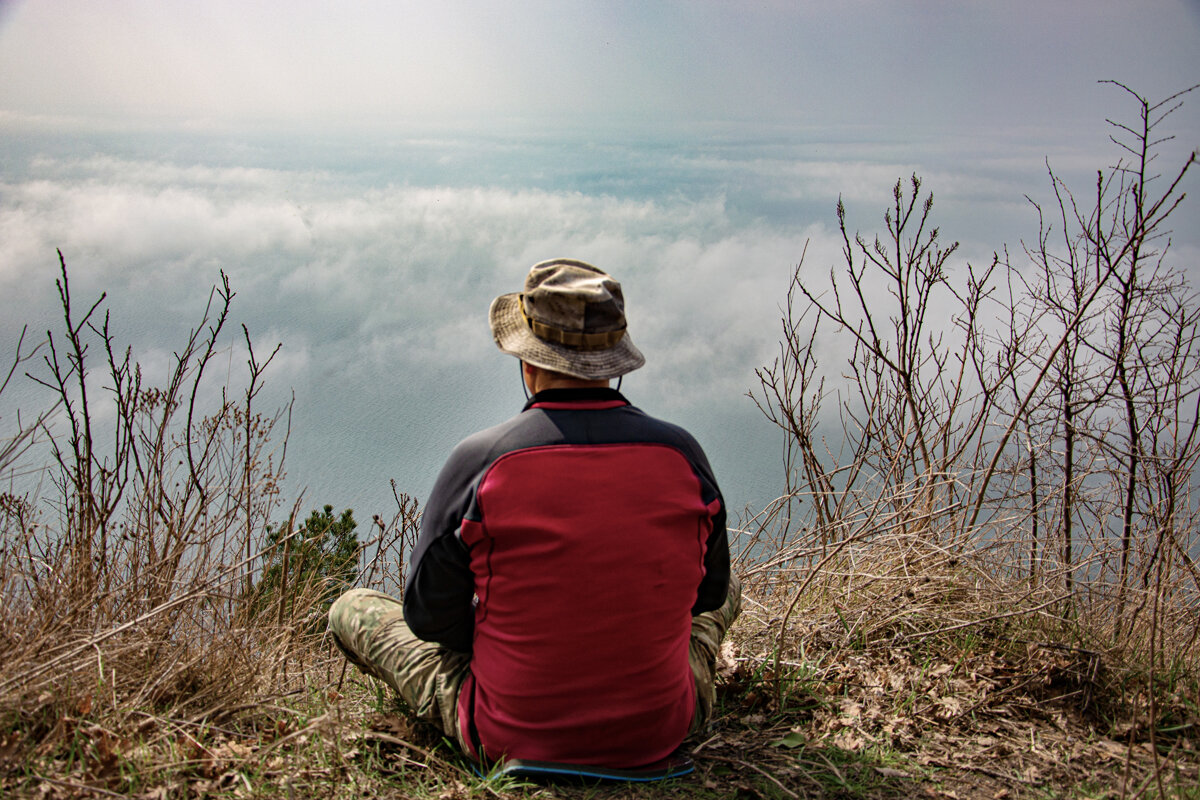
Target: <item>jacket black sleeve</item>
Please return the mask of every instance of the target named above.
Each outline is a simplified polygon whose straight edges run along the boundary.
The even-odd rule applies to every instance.
[[[460,652],[470,652],[472,648],[474,621],[474,579],[470,566],[470,553],[458,536],[459,528],[472,499],[474,476],[482,462],[474,444],[479,435],[466,440],[456,447],[439,476],[423,512],[417,544],[412,555],[408,580],[404,595],[405,622],[416,636]]]

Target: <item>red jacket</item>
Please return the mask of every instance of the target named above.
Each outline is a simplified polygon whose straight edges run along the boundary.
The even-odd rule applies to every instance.
[[[678,748],[691,722],[696,698],[687,656],[692,615],[720,607],[726,596],[729,568],[724,504],[705,456],[695,440],[681,428],[647,416],[611,389],[541,391],[514,419],[468,438],[453,451],[426,505],[404,600],[406,622],[417,636],[472,655],[471,674],[460,696],[459,719],[483,756],[631,767],[658,760]]]

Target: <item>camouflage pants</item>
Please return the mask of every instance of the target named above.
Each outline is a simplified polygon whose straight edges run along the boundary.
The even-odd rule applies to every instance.
[[[339,647],[356,666],[390,686],[408,706],[414,716],[438,726],[468,753],[469,747],[458,722],[457,709],[458,696],[470,668],[470,656],[418,639],[409,629],[403,617],[401,602],[391,596],[369,589],[352,589],[336,600],[329,610],[329,627]],[[711,718],[715,695],[715,664],[723,636],[741,610],[741,586],[736,576],[732,576],[726,603],[719,609],[693,617],[689,647],[689,663],[695,678],[696,704],[689,735],[704,730]]]

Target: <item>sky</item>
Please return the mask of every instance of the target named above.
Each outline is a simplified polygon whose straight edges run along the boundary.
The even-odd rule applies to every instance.
[[[1048,200],[1047,164],[1086,194],[1095,173],[1117,157],[1106,118],[1136,119],[1130,96],[1100,80],[1117,79],[1155,101],[1200,82],[1200,0],[944,2],[358,2],[247,2],[0,0],[0,353],[10,352],[23,323],[38,332],[54,325],[55,248],[62,249],[80,297],[107,291],[114,319],[151,375],[162,375],[223,269],[237,292],[232,317],[246,324],[260,353],[283,344],[269,371],[264,403],[295,401],[287,486],[313,505],[353,507],[361,520],[387,508],[390,479],[422,498],[455,440],[515,413],[523,400],[514,362],[494,350],[485,322],[490,298],[517,289],[530,264],[554,256],[582,258],[613,272],[626,287],[632,335],[649,362],[622,385],[635,404],[691,428],[709,453],[732,508],[759,507],[780,490],[779,437],[744,395],[777,352],[778,318],[790,275],[802,258],[816,281],[840,258],[834,205],[843,198],[852,229],[877,231],[895,180],[918,172],[937,199],[937,222],[973,264],[1037,232],[1030,202]],[[1171,116],[1161,160],[1164,172],[1200,143],[1199,91]],[[1172,251],[1186,268],[1200,252],[1196,207],[1180,208]],[[11,424],[13,404],[37,405],[37,389],[24,385],[0,400],[0,426]],[[231,340],[225,366],[233,375],[245,353]]]
[[[0,104],[9,113],[69,117],[187,121],[200,125],[276,121],[330,127],[441,120],[479,124],[525,120],[588,123],[684,124],[733,121],[792,125],[875,124],[919,126],[1091,124],[1101,94],[1092,83],[1109,77],[1159,92],[1178,88],[1195,71],[1200,5],[1194,0],[1088,0],[982,2],[849,0],[838,3],[680,0],[676,2],[540,0],[533,2],[266,2],[159,0],[4,0]]]

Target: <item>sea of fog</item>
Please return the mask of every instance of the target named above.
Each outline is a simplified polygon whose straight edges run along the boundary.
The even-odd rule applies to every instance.
[[[918,173],[935,196],[934,219],[946,241],[961,240],[955,268],[984,263],[1007,245],[1014,256],[1038,233],[1031,199],[1051,202],[1046,162],[1087,196],[1096,171],[1116,158],[1102,124],[1086,134],[1016,129],[965,134],[874,129],[766,129],[744,124],[671,131],[546,130],[516,123],[486,132],[434,129],[357,134],[174,127],[160,130],[0,119],[0,347],[8,359],[24,324],[36,336],[61,322],[54,283],[62,250],[78,307],[104,293],[118,341],[130,344],[148,382],[164,381],[174,353],[199,321],[222,270],[236,293],[225,347],[211,367],[240,392],[246,352],[239,325],[245,324],[260,359],[280,345],[256,402],[265,411],[293,401],[284,494],[312,507],[353,508],[361,523],[394,509],[391,484],[423,500],[454,442],[517,412],[524,400],[515,361],[494,349],[485,316],[492,297],[518,289],[530,264],[556,255],[584,259],[612,272],[625,285],[631,334],[648,362],[621,387],[637,406],[690,428],[708,452],[731,509],[759,509],[782,490],[781,436],[746,395],[758,385],[754,370],[778,354],[779,319],[790,276],[803,257],[805,278],[820,287],[842,254],[834,207],[841,197],[851,229],[875,236],[897,180]],[[0,400],[0,436],[11,435],[18,407],[27,416],[49,401],[47,393],[19,374]],[[1182,225],[1174,251],[1195,262],[1197,225]],[[832,352],[826,370],[834,380],[843,371]]]

